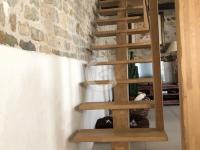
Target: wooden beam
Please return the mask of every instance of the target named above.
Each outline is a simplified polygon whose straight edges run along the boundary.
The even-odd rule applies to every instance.
[[[112,111],[113,115],[113,126],[115,131],[122,131],[126,129],[129,129],[129,110],[114,110]],[[129,101],[128,86],[126,85],[116,85],[114,88],[114,101],[117,103],[127,102]],[[128,65],[125,64],[115,65],[115,74],[116,80],[127,80],[128,78]],[[116,59],[119,61],[128,59],[128,48],[124,47],[125,48],[118,48],[116,51]],[[116,143],[112,143],[112,150],[130,150],[130,144],[127,142],[120,142]],[[128,41],[126,33],[122,33],[116,36],[117,42],[117,44],[127,44]],[[128,29],[128,25],[127,22],[119,22],[117,25],[117,30],[126,30]],[[117,14],[118,18],[123,18],[127,17],[127,15],[126,11],[119,11]],[[122,8],[127,8],[127,0],[121,0],[119,6]]]
[[[150,3],[150,13],[151,31],[151,36],[152,42],[151,44],[153,60],[153,71],[154,81],[153,85],[154,89],[154,94],[156,114],[156,128],[159,130],[164,130],[163,110],[163,99],[162,92],[161,75],[161,71],[160,60],[161,62],[160,53],[159,36],[158,17],[158,0],[151,0]]]
[[[176,0],[176,6],[177,28],[178,54],[179,74],[180,96],[181,103],[182,121],[182,129],[183,133],[182,136],[183,150],[196,150],[200,149],[200,129],[199,131],[200,123],[199,117],[200,111],[200,99],[199,101],[200,93],[200,66],[199,68],[200,60],[200,20],[200,0]]]

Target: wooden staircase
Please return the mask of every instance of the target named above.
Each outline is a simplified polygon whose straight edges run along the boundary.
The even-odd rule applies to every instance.
[[[98,37],[105,37],[116,36],[117,45],[94,45],[91,50],[95,51],[111,49],[116,51],[116,61],[98,62],[94,64],[94,66],[103,65],[115,65],[115,75],[116,81],[105,80],[95,81],[86,81],[81,84],[84,86],[100,84],[98,85],[113,84],[114,86],[114,102],[93,102],[83,103],[75,108],[79,111],[90,110],[107,109],[112,111],[114,129],[101,129],[79,130],[72,136],[72,140],[76,142],[111,142],[113,150],[130,150],[129,142],[144,141],[167,141],[167,136],[164,130],[163,111],[162,91],[160,69],[159,31],[158,28],[158,4],[157,0],[99,0],[99,14],[103,16],[110,16],[110,19],[97,19],[96,22],[98,26],[113,25],[117,25],[117,30],[109,31],[96,31],[95,36]],[[156,120],[156,127],[147,129],[146,128],[136,129],[130,129],[129,122],[129,109],[143,109],[145,108],[155,108]],[[133,102],[129,101],[128,86],[129,83],[153,83],[154,87],[154,100],[147,102]],[[128,64],[135,63],[148,63],[153,62],[153,78],[146,78],[128,79]],[[152,58],[147,59],[143,58],[132,60],[128,60],[128,51],[130,50],[139,49],[146,49],[152,51]],[[152,39],[148,42],[132,43],[128,43],[128,35],[140,34],[144,34],[149,33]],[[143,27],[136,29],[128,29],[128,23],[143,22]]]

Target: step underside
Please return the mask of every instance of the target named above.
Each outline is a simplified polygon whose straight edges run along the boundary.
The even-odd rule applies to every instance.
[[[116,131],[112,129],[85,129],[77,131],[73,136],[72,139],[75,142],[116,142],[149,142],[167,141],[168,138],[167,137],[166,133],[163,131],[158,131],[155,129],[129,129],[121,131]]]

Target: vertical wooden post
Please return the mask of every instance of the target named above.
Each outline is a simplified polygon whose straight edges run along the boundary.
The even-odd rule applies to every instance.
[[[129,110],[113,110],[113,118],[114,130],[118,131],[121,130],[128,129],[129,127]],[[116,85],[116,87],[114,87],[114,100],[118,103],[124,102],[125,101],[129,101],[128,88],[128,86],[126,85]],[[127,80],[128,78],[128,66],[126,65],[120,64],[122,65],[116,65],[115,68],[115,74],[116,80]],[[120,48],[116,50],[116,58],[118,61],[123,60],[127,60],[128,58],[128,48]],[[130,148],[129,143],[112,143],[112,150],[129,150]],[[117,44],[127,44],[128,40],[127,34],[126,33],[122,33],[122,34],[117,35]],[[120,30],[127,30],[128,28],[128,23],[126,22],[121,22],[117,24],[117,29]],[[126,11],[122,11],[118,12],[118,18],[123,18],[127,16]],[[126,8],[127,2],[127,0],[121,0],[120,5],[119,7],[124,8]]]
[[[163,103],[162,88],[161,79],[160,58],[160,53],[159,36],[158,17],[158,0],[150,0],[150,14],[151,32],[151,45],[153,61],[153,69],[154,83],[153,88],[154,86],[154,94],[156,117],[156,128],[159,130],[164,130],[163,111]]]
[[[183,150],[196,150],[200,149],[200,122],[199,118],[200,110],[200,68],[199,63],[200,65],[200,0],[176,0],[177,37],[178,47],[179,77],[180,93],[180,97],[182,117],[182,129],[183,133],[182,138],[183,146]]]

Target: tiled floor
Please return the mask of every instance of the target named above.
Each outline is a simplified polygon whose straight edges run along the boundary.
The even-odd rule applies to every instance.
[[[152,143],[144,142],[136,143],[132,143],[132,150],[181,150],[181,138],[180,119],[180,113],[179,106],[166,106],[168,107],[164,107],[164,113],[165,125],[165,129],[167,133],[169,140],[168,142],[160,142]],[[110,144],[95,144],[93,148],[93,150],[111,150]],[[153,112],[150,112],[149,117],[152,126],[153,126],[154,118]]]

